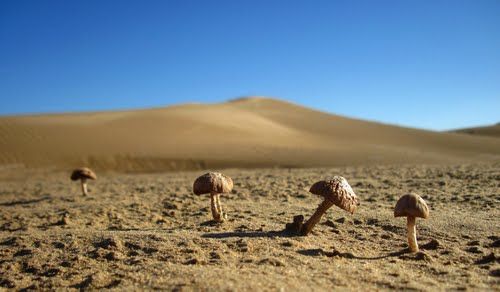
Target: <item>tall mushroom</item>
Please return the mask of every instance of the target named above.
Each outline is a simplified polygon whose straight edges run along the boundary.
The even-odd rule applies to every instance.
[[[84,196],[88,195],[87,186],[87,180],[89,179],[93,180],[97,179],[97,176],[91,169],[84,167],[76,169],[72,172],[70,179],[74,181],[79,180],[81,181],[81,186],[82,192]]]
[[[356,195],[346,180],[346,179],[341,176],[334,176],[333,179],[321,181],[317,182],[310,187],[310,193],[324,197],[324,201],[320,204],[315,212],[307,222],[306,221],[302,227],[301,232],[302,235],[308,235],[316,224],[319,222],[322,216],[331,206],[335,205],[353,214],[359,203]]]
[[[416,217],[427,219],[429,215],[429,211],[428,207],[426,203],[419,195],[415,194],[405,194],[400,198],[396,204],[394,211],[394,217],[407,217],[407,234],[409,249],[412,252],[418,252],[419,248],[418,247],[416,236]]]
[[[233,186],[233,182],[231,178],[223,174],[215,172],[210,172],[201,176],[196,179],[193,185],[193,191],[196,195],[209,194],[211,195],[211,209],[214,221],[219,222],[223,222],[228,216],[223,212],[222,207],[220,201],[220,193],[228,193],[232,191]]]

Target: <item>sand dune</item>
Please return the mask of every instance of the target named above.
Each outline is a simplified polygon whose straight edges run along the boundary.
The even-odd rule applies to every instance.
[[[150,171],[234,167],[302,167],[380,164],[467,162],[481,160],[500,160],[500,140],[495,138],[463,135],[454,133],[440,133],[387,125],[328,114],[283,101],[266,98],[245,98],[219,104],[191,104],[144,110],[6,117],[0,118],[0,165],[20,164],[29,167],[43,166],[70,167],[84,164],[94,168],[124,171]]]
[[[500,138],[500,123],[497,124],[489,126],[479,127],[460,129],[451,131],[451,132],[467,134],[483,136],[488,136]]]

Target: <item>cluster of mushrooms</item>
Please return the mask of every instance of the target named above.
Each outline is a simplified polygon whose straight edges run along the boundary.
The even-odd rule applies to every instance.
[[[319,181],[313,184],[309,191],[313,194],[320,196],[324,199],[317,208],[313,215],[304,223],[304,217],[301,215],[295,216],[292,223],[286,224],[286,230],[296,234],[305,236],[309,234],[327,210],[334,205],[353,214],[359,204],[358,198],[345,178],[341,176],[335,176],[331,179]],[[210,194],[211,202],[211,210],[214,221],[220,223],[224,222],[227,218],[227,214],[223,210],[220,201],[220,194],[229,193],[233,190],[233,182],[230,177],[218,172],[209,172],[197,178],[193,185],[193,192],[197,195]],[[397,202],[394,211],[394,217],[407,217],[407,234],[409,249],[412,252],[419,252],[416,236],[416,217],[427,219],[429,215],[429,209],[425,201],[417,194],[412,193],[403,195]],[[74,170],[71,176],[71,180],[80,180],[83,196],[88,195],[86,182],[97,178],[94,172],[88,168],[80,168]]]

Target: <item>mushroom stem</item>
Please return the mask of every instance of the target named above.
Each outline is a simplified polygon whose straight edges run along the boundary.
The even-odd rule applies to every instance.
[[[83,178],[81,180],[81,187],[83,195],[83,196],[87,196],[88,195],[87,184],[86,180],[87,179]]]
[[[419,250],[416,237],[416,226],[415,221],[416,223],[416,218],[412,216],[408,216],[407,219],[407,235],[409,248],[410,252],[418,252]]]
[[[211,193],[211,209],[214,221],[219,222],[220,222],[221,217],[219,212],[219,208],[217,205],[217,194],[215,193]]]
[[[326,199],[319,205],[315,212],[307,222],[306,221],[302,227],[301,234],[304,235],[308,235],[316,224],[319,222],[322,216],[334,203],[330,200]]]
[[[227,214],[223,212],[223,210],[222,206],[220,202],[220,195],[219,192],[216,196],[216,203],[217,209],[219,213],[221,221],[221,222],[225,220],[227,218]]]

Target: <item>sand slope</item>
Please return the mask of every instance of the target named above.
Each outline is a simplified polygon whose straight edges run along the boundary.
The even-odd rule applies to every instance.
[[[451,132],[467,134],[483,136],[488,136],[500,138],[500,123],[490,126],[478,127],[462,129],[451,131]]]
[[[100,169],[108,169],[124,171],[146,171],[233,167],[260,167],[291,166],[295,167],[403,163],[434,163],[500,159],[500,140],[495,138],[470,136],[452,133],[440,133],[392,126],[347,118],[316,111],[283,101],[265,98],[245,98],[219,104],[192,104],[145,110],[9,117],[0,118],[0,164],[22,164],[26,166],[45,166],[70,167],[83,164]]]

